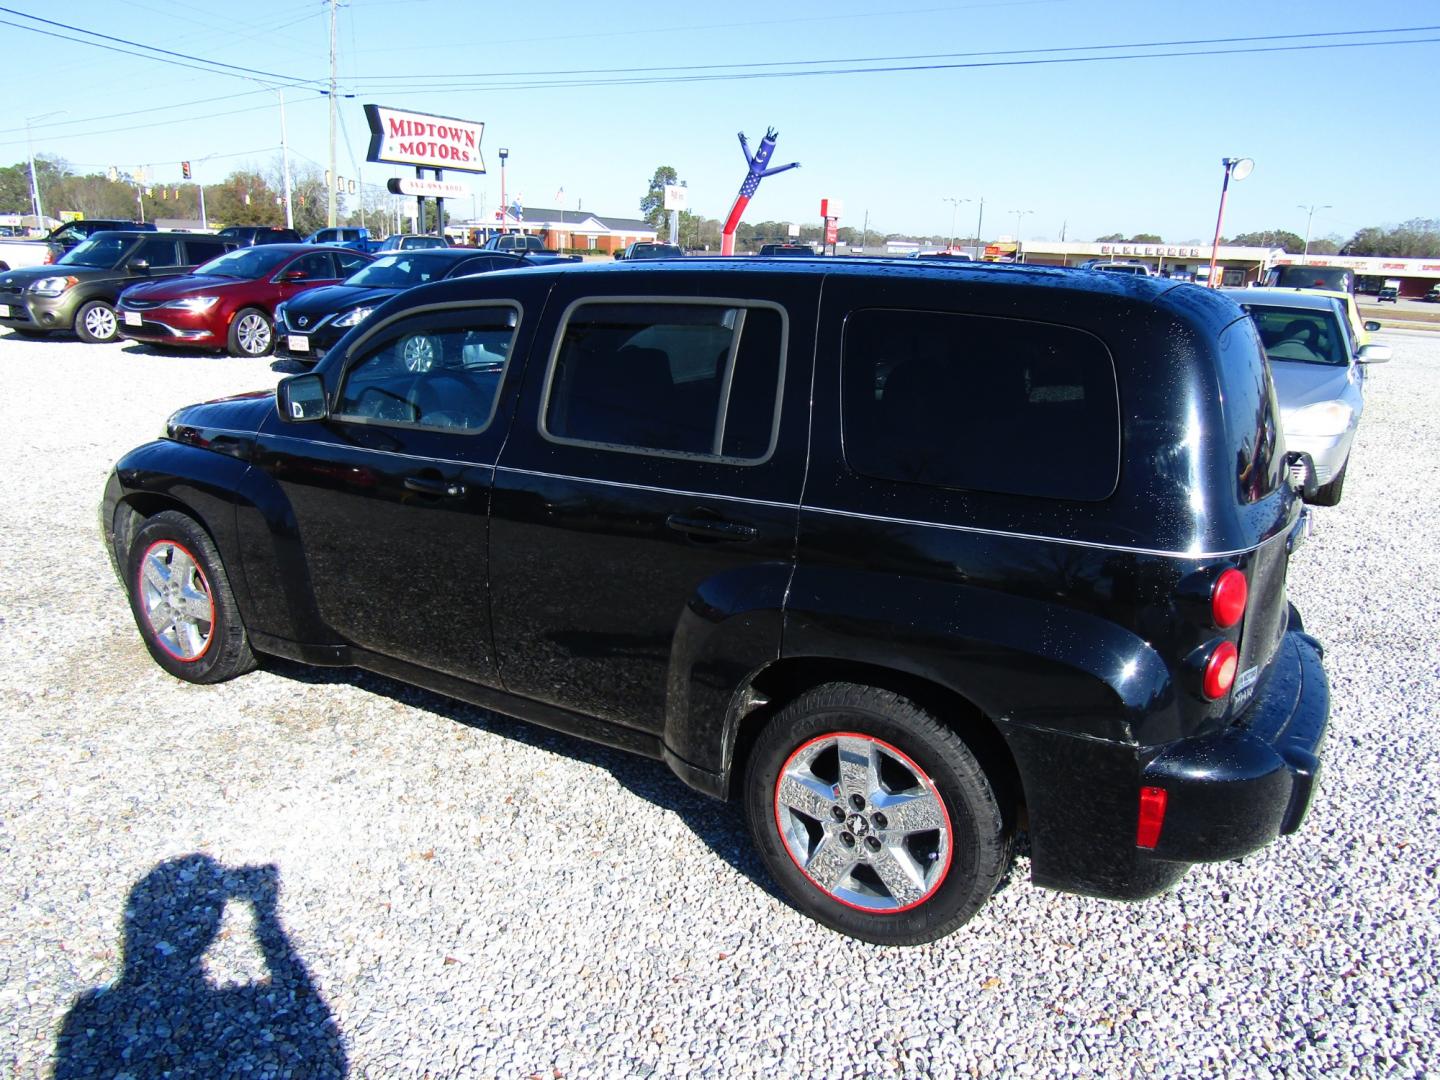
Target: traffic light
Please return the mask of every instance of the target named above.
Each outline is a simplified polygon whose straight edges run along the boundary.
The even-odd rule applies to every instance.
[[[191,165],[189,161],[182,161],[182,178],[189,181],[192,177]]]

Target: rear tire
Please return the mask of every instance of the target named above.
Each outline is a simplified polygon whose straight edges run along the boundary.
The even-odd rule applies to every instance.
[[[910,945],[933,941],[960,927],[983,905],[1010,864],[1014,834],[994,785],[964,740],[931,713],[900,694],[857,684],[827,683],[804,694],[778,713],[761,733],[748,760],[743,794],[752,834],[770,871],[801,912],[844,934],[877,944]]]
[[[1315,496],[1311,501],[1313,505],[1322,506],[1335,506],[1341,501],[1348,464],[1348,460],[1329,483],[1319,488]]]
[[[83,304],[77,312],[74,325],[75,332],[81,340],[92,343],[109,343],[118,338],[119,320],[112,305],[102,300],[95,300]]]
[[[126,579],[133,615],[146,645],[155,661],[170,674],[189,682],[205,684],[223,681],[253,669],[256,662],[218,551],[208,534],[192,519],[179,512],[165,511],[145,521],[133,536],[126,561]]]

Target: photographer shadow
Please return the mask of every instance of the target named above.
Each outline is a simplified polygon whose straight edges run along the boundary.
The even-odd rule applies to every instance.
[[[134,1078],[278,1075],[336,1080],[347,1075],[347,1061],[338,1029],[305,966],[292,947],[278,917],[278,872],[274,866],[232,868],[198,852],[160,863],[133,886],[125,908],[123,969],[118,982],[80,994],[66,1017],[57,1040],[54,1080],[124,1076]],[[253,916],[254,935],[269,978],[235,985],[216,986],[206,974],[204,957],[219,938],[226,905],[231,900],[247,904]]]

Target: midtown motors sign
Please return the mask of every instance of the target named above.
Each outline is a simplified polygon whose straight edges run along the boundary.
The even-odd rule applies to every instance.
[[[363,106],[372,133],[366,160],[438,169],[447,169],[478,173],[487,172],[479,149],[485,125],[481,123],[398,110],[370,104]]]

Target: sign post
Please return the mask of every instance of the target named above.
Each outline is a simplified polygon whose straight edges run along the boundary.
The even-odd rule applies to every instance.
[[[410,181],[398,179],[390,181],[389,188],[394,193],[414,194],[417,201],[417,221],[423,222],[423,201],[428,196],[434,197],[436,202],[436,231],[444,236],[444,198],[463,195],[460,185],[446,183],[443,178],[445,168],[484,175],[486,171],[480,148],[484,127],[483,123],[417,113],[368,104],[363,107],[372,133],[366,161],[413,165],[417,171],[413,186],[405,190]],[[423,171],[428,168],[433,172],[433,180],[427,180]]]

